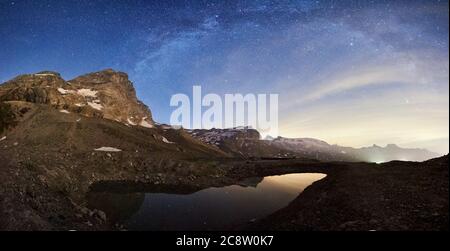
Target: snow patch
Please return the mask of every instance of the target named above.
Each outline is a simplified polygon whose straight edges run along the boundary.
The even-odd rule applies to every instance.
[[[42,73],[40,74],[34,74],[32,75],[39,76],[55,76],[55,74],[45,73],[46,74]]]
[[[172,142],[168,140],[166,140],[168,139],[163,136],[162,137],[162,141],[165,143],[170,144],[174,144],[174,142]]]
[[[6,136],[2,136],[4,137],[0,138],[0,141],[2,141],[6,139]]]
[[[127,118],[127,122],[131,125],[135,126],[136,125],[132,120],[131,122],[130,118]]]
[[[59,110],[59,112],[69,114],[70,112],[64,109],[60,109],[62,110]]]
[[[80,107],[86,106],[84,105],[86,104],[77,103],[76,102],[75,106]]]
[[[146,119],[146,117],[142,119],[139,125],[143,127],[149,128],[153,128],[153,125],[148,122],[144,119]]]
[[[117,148],[111,147],[101,147],[96,149],[95,150],[95,151],[110,152],[119,152],[123,150]]]
[[[84,89],[85,88],[81,89],[78,89],[77,92],[79,95],[86,97],[96,97],[96,96],[98,92],[98,91],[93,90],[89,89]]]
[[[278,138],[274,140],[277,142],[281,142],[290,145],[295,146],[299,146],[307,148],[317,148],[315,147],[322,148],[326,148],[330,147],[330,145],[324,141],[319,140],[310,138],[288,138],[278,137]]]
[[[75,91],[69,90],[67,90],[63,88],[57,88],[58,92],[59,92],[63,95],[69,94],[74,92]]]
[[[87,101],[88,105],[97,110],[102,110],[103,108],[104,107],[100,104],[91,102],[88,102]]]
[[[167,125],[163,124],[162,126],[161,124],[161,128],[165,130],[169,129],[173,129],[172,128],[170,125]]]

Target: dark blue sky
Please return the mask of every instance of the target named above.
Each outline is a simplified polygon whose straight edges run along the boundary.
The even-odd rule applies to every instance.
[[[60,72],[64,78],[69,79],[81,74],[111,68],[127,72],[134,83],[139,96],[151,109],[157,121],[167,122],[173,109],[169,105],[171,95],[181,92],[190,93],[193,85],[200,84],[205,92],[228,93],[280,93],[280,133],[285,136],[298,137],[305,136],[321,138],[336,143],[358,146],[375,143],[382,144],[394,142],[409,146],[422,146],[448,152],[448,18],[448,1],[176,1],[100,0],[96,1],[0,0],[0,83],[20,74],[48,70]]]

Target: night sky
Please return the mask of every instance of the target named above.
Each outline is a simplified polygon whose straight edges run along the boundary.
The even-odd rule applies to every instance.
[[[136,87],[139,98],[150,107],[157,122],[168,122],[173,107],[169,106],[171,95],[178,93],[192,93],[192,85],[201,85],[205,93],[280,93],[280,135],[288,137],[312,137],[343,145],[354,146],[394,143],[407,147],[425,147],[441,153],[448,153],[449,113],[449,10],[448,1],[196,1],[172,1],[104,0],[94,1],[0,0],[0,83],[20,74],[49,70],[60,72],[66,80],[82,74],[109,68],[127,72]]]

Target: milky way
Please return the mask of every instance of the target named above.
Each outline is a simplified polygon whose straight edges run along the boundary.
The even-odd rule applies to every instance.
[[[394,143],[409,147],[425,147],[443,153],[448,151],[449,84],[448,24],[449,18],[448,1],[135,1],[56,1],[0,0],[0,82],[5,81],[19,74],[40,71],[46,69],[60,72],[67,79],[88,72],[111,68],[127,72],[134,83],[140,98],[151,108],[156,120],[167,123],[172,109],[169,105],[171,95],[179,92],[190,93],[193,85],[200,84],[206,92],[225,93],[280,93],[280,135],[292,137],[316,137],[334,143],[353,146]]]

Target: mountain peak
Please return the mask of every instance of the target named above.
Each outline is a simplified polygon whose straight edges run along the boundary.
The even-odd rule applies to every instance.
[[[33,74],[29,74],[21,75],[1,85],[0,86],[0,101],[23,101],[35,103],[47,104],[59,109],[63,109],[67,111],[81,114],[87,116],[100,117],[113,120],[131,125],[141,125],[147,127],[151,127],[153,122],[151,113],[147,106],[137,99],[136,93],[134,88],[126,73],[115,71],[112,68],[100,71],[86,74],[69,81],[62,79],[59,73],[51,71],[43,71]]]
[[[90,73],[77,77],[76,78],[69,81],[67,81],[71,84],[75,83],[82,84],[89,84],[87,85],[99,84],[112,83],[117,84],[128,85],[132,86],[132,84],[130,80],[129,79],[127,74],[123,72],[112,70],[114,69],[106,69],[104,70]]]
[[[115,71],[115,70],[111,68],[109,68],[99,71],[100,72],[115,73],[119,71]]]

